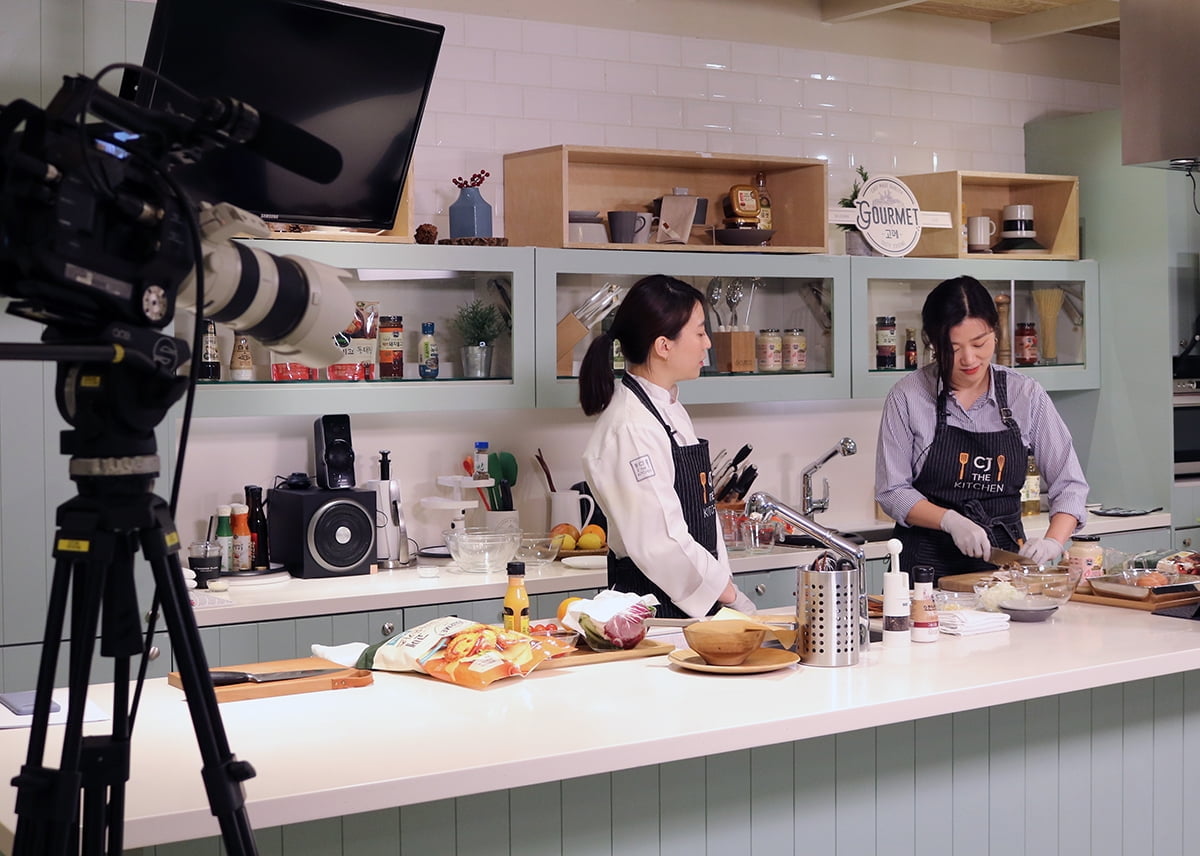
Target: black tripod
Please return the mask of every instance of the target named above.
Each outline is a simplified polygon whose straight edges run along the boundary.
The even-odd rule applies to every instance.
[[[201,772],[212,813],[218,817],[226,851],[234,856],[257,853],[252,830],[245,813],[243,782],[255,775],[249,763],[236,760],[230,753],[178,557],[179,539],[167,503],[150,492],[159,467],[153,430],[189,382],[163,370],[146,375],[146,361],[130,360],[118,350],[115,363],[59,363],[57,388],[58,408],[75,430],[62,432],[62,451],[70,456],[70,474],[79,494],[56,509],[55,564],[26,761],[13,783],[18,789],[14,856],[56,856],[60,854],[121,854],[126,785],[130,771],[130,744],[139,694],[130,706],[130,661],[150,645],[159,597],[203,762]],[[70,593],[69,706],[59,769],[43,765],[52,691]],[[115,660],[111,734],[83,736],[82,724],[98,628],[101,655]],[[151,622],[143,642],[133,570],[138,547],[151,565],[156,590]],[[97,346],[87,353],[115,353],[111,346]],[[143,659],[137,686],[146,673]]]

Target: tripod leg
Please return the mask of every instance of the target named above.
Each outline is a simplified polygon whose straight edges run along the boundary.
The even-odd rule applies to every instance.
[[[219,821],[226,850],[232,856],[250,856],[257,853],[252,828],[245,812],[243,782],[255,774],[249,762],[235,760],[229,749],[201,641],[176,551],[166,549],[165,532],[176,533],[168,508],[160,502],[156,509],[159,526],[143,538],[143,550],[150,561],[168,630],[203,762],[202,774],[211,810]]]

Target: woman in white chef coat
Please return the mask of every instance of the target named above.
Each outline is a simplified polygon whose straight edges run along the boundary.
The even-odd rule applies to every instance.
[[[753,613],[753,603],[735,587],[717,520],[707,440],[698,439],[690,418],[677,396],[677,382],[698,377],[710,346],[701,294],[685,282],[657,274],[638,281],[623,299],[609,331],[598,336],[588,348],[580,370],[580,403],[586,415],[600,415],[583,455],[583,470],[592,493],[609,520],[608,582],[612,589],[657,596],[659,617],[700,617],[726,606]],[[613,339],[619,342],[628,368],[618,383],[610,364]]]
[[[909,572],[913,565],[932,565],[937,576],[991,569],[991,547],[1016,551],[1038,565],[1056,560],[1073,532],[1086,520],[1085,503],[1089,489],[1073,448],[1071,435],[1044,389],[1026,374],[992,362],[998,336],[998,314],[991,295],[977,279],[963,276],[940,283],[928,296],[922,309],[923,335],[936,348],[936,361],[898,382],[887,395],[881,420],[876,463],[876,500],[897,523],[895,536],[902,541],[901,569]],[[1026,540],[1021,518],[1020,497],[1028,454],[1032,454],[1048,484],[1051,523],[1044,537]]]

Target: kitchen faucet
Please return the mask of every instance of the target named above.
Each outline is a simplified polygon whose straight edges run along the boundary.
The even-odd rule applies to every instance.
[[[869,621],[865,572],[865,553],[862,547],[811,520],[808,516],[796,511],[768,493],[758,491],[750,495],[746,501],[745,510],[746,515],[760,514],[764,521],[773,519],[788,523],[804,532],[823,545],[856,565],[858,581],[857,616],[859,649],[865,651],[869,643]],[[841,454],[853,454],[854,442],[848,438],[842,441],[842,446],[848,443],[850,450]],[[842,447],[836,447],[824,460],[828,459]],[[852,627],[855,619],[852,615],[849,619]],[[798,590],[798,599],[802,596]]]
[[[854,455],[858,449],[853,438],[845,437],[839,443],[806,467],[802,473],[802,515],[808,517],[818,512],[827,510],[829,506],[829,483],[827,479],[823,479],[823,496],[819,499],[814,499],[812,480],[813,474],[831,459],[837,455],[847,456]]]

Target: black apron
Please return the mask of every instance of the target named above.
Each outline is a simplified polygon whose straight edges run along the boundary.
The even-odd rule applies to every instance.
[[[974,432],[948,425],[946,412],[948,392],[944,387],[938,395],[935,433],[924,464],[912,485],[934,504],[954,510],[983,527],[993,547],[1016,551],[1025,538],[1021,518],[1020,492],[1025,480],[1027,459],[1030,452],[1023,443],[1020,429],[1009,410],[1005,373],[992,371],[996,399],[1005,428],[995,432]],[[935,580],[943,576],[995,569],[994,564],[966,556],[959,551],[948,533],[923,527],[896,525],[893,535],[903,543],[900,559],[901,570],[910,574],[914,565],[928,565],[934,568]]]
[[[675,473],[674,490],[679,499],[689,534],[705,549],[716,558],[718,532],[708,444],[704,439],[693,445],[681,446],[675,436],[675,431],[667,424],[640,385],[627,374],[622,376],[622,382],[660,422],[672,442],[672,457]],[[619,558],[610,550],[608,554],[608,582],[611,589],[643,595],[652,593],[659,601],[655,616],[666,618],[688,618],[688,614],[679,608],[661,588],[648,578],[630,557]],[[711,615],[720,609],[720,603],[715,602],[707,614]]]

